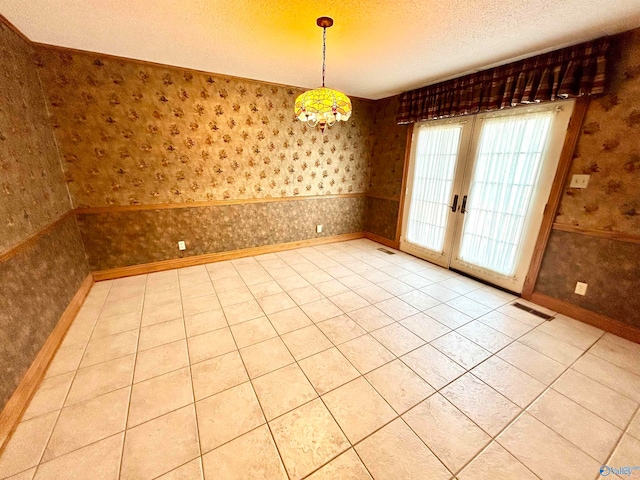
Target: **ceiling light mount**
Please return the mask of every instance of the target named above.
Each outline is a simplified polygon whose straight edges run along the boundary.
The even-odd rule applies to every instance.
[[[326,126],[332,126],[338,121],[346,121],[350,118],[352,111],[351,101],[346,95],[341,92],[334,90],[325,87],[326,53],[326,29],[333,25],[333,19],[329,17],[319,17],[315,23],[323,29],[322,77],[322,87],[308,91],[300,95],[296,100],[294,109],[296,117],[301,121],[305,122],[312,127],[318,126],[323,133]]]
[[[328,28],[332,26],[333,26],[333,19],[329,17],[320,17],[316,20],[317,26],[318,26],[324,29]]]

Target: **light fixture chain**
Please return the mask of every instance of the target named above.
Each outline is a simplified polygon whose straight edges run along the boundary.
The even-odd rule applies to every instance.
[[[330,127],[341,121],[348,121],[352,113],[352,106],[351,101],[346,95],[341,92],[334,90],[325,87],[326,65],[326,29],[333,25],[333,19],[329,17],[319,17],[316,22],[317,26],[323,28],[322,73],[322,87],[307,91],[303,93],[296,98],[294,109],[295,115],[297,119],[308,124],[312,128],[318,127],[322,133],[326,127]]]
[[[325,63],[326,55],[326,27],[323,27],[323,51],[322,78],[322,87],[325,87],[325,73],[326,67]]]

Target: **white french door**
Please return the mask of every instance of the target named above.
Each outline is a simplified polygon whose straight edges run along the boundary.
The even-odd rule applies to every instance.
[[[445,267],[451,267],[515,292],[521,292],[562,148],[566,131],[573,107],[573,100],[549,105],[517,108],[506,111],[492,112],[462,118],[423,122],[414,126],[400,249]]]
[[[466,158],[471,130],[468,126],[474,119],[446,119],[416,125],[413,135],[408,186],[403,233],[401,238],[403,250],[442,266],[449,267],[453,243],[453,230],[449,227],[454,224],[464,168],[458,158]],[[452,202],[456,202],[456,208],[452,207]]]

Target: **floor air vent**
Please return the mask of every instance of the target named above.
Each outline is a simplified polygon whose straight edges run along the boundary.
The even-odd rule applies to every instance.
[[[515,301],[512,305],[518,308],[527,312],[535,315],[546,320],[550,320],[554,318],[552,315],[549,315],[537,310],[531,308],[520,303],[516,302]]]
[[[396,253],[391,251],[390,251],[384,248],[378,248],[377,250],[387,254],[389,255],[393,255]]]

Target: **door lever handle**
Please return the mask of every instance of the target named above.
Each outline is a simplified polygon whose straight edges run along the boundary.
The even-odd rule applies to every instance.
[[[466,207],[467,199],[467,195],[463,196],[461,211],[462,214],[466,213]]]
[[[458,194],[454,195],[453,204],[450,208],[451,208],[451,211],[455,213],[457,209],[458,199]]]

